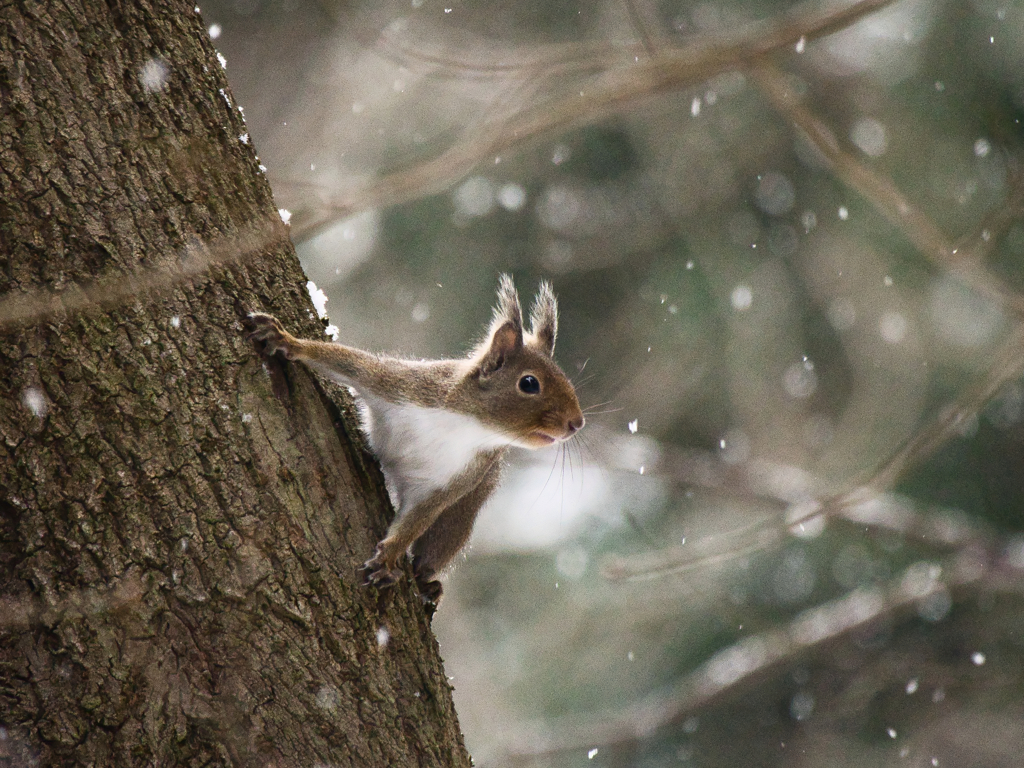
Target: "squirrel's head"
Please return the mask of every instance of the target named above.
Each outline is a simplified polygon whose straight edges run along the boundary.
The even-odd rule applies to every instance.
[[[531,308],[529,332],[524,330],[521,306],[512,278],[502,274],[498,291],[498,301],[487,336],[471,355],[471,372],[464,382],[470,395],[479,407],[476,416],[486,423],[505,432],[517,446],[539,448],[569,439],[584,426],[584,418],[573,386],[553,359],[557,327],[557,303],[549,283],[543,282]]]

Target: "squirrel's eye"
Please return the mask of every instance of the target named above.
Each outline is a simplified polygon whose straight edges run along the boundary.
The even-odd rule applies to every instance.
[[[537,378],[531,375],[523,375],[520,379],[518,384],[519,388],[523,393],[530,394],[538,394],[540,391],[540,384]]]

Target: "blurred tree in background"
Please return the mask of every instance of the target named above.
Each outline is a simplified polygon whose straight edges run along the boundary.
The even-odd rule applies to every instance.
[[[539,766],[1018,765],[1024,749],[1024,484],[1020,479],[1024,447],[1024,174],[1020,122],[1024,106],[1024,7],[1010,0],[763,3],[624,0],[537,2],[220,0],[201,7],[295,240],[307,274],[325,293],[341,339],[356,346],[426,357],[459,354],[485,322],[497,273],[512,270],[526,292],[542,277],[552,278],[563,309],[558,354],[590,410],[588,427],[567,453],[522,456],[480,521],[470,556],[449,578],[446,601],[435,620],[469,748],[479,764]]]

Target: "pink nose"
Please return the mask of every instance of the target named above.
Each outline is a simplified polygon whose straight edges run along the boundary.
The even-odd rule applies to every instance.
[[[583,428],[585,420],[581,413],[578,417],[571,419],[567,423],[567,430],[569,434],[572,434]]]

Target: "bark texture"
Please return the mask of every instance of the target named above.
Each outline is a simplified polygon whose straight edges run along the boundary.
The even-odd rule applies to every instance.
[[[376,466],[360,448],[345,401],[300,368],[262,361],[241,330],[245,312],[266,309],[307,337],[317,332],[302,274],[200,16],[191,2],[164,0],[74,0],[60,3],[26,1],[0,4],[0,765],[469,766],[428,618],[405,582],[389,603],[357,584],[355,572],[385,529],[390,510]]]

